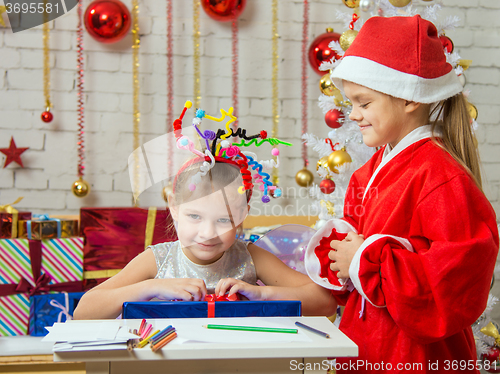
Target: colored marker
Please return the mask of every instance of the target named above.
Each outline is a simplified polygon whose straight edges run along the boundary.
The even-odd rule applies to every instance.
[[[265,332],[282,333],[298,333],[298,329],[278,328],[261,327],[245,326],[223,325],[218,325],[210,324],[208,325],[204,325],[203,327],[210,329],[232,330],[245,331]]]
[[[295,326],[296,325],[303,328],[315,333],[323,336],[326,338],[330,338],[330,336],[329,334],[304,324],[300,322],[295,322]]]

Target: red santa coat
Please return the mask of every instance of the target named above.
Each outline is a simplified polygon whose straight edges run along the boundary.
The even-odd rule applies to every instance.
[[[470,327],[485,309],[499,244],[495,213],[491,205],[464,168],[430,139],[428,129],[422,129],[407,137],[389,153],[393,157],[384,157],[384,148],[376,153],[366,164],[353,174],[346,194],[343,220],[334,219],[326,224],[311,240],[306,255],[306,269],[315,282],[330,289],[340,304],[345,306],[339,328],[359,346],[359,358],[337,360],[337,372],[392,372],[433,373],[468,372],[479,373],[473,335]],[[350,266],[350,280],[344,285],[329,268],[331,262],[328,258],[331,239],[342,240],[350,230],[364,235],[366,240],[357,252]]]

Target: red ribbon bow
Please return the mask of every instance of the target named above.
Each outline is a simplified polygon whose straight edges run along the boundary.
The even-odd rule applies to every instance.
[[[238,294],[234,294],[230,295],[227,294],[220,296],[213,294],[209,294],[205,295],[205,302],[206,300],[208,304],[207,307],[207,317],[210,318],[214,318],[215,316],[215,302],[218,301],[236,301],[240,300]]]
[[[34,286],[27,280],[23,276],[18,284],[6,284],[0,285],[0,297],[21,293],[27,293],[31,296],[42,293],[52,291],[63,292],[77,292],[82,291],[83,288],[82,281],[73,281],[49,285],[52,278],[47,273],[41,273],[42,252],[40,241],[30,240],[29,245],[31,265],[33,277],[36,281]]]

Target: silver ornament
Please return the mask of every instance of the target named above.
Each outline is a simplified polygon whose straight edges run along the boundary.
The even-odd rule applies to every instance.
[[[373,9],[374,5],[374,1],[372,0],[360,0],[360,4],[359,5],[361,10],[365,12],[371,11]]]

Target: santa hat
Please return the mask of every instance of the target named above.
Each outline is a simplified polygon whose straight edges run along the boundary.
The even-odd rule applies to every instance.
[[[447,63],[442,44],[439,39],[436,27],[430,22],[417,15],[412,17],[372,17],[367,20],[345,54],[339,65],[332,72],[331,79],[338,88],[343,90],[342,80],[346,80],[398,98],[423,103],[434,103],[448,98],[464,90],[451,65]]]

